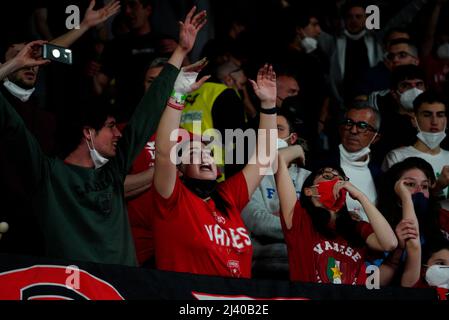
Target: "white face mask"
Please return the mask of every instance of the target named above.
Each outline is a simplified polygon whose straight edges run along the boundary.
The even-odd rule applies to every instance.
[[[449,43],[445,43],[441,45],[440,45],[438,49],[437,50],[437,56],[441,59],[445,60],[449,60]]]
[[[28,101],[30,97],[35,90],[35,88],[29,89],[23,89],[7,79],[5,79],[3,83],[5,87],[12,95],[16,97],[23,102],[24,102]]]
[[[356,41],[361,39],[362,38],[366,35],[366,30],[363,30],[357,34],[352,34],[348,31],[345,28],[344,32],[345,36],[349,38]]]
[[[277,140],[277,147],[278,151],[280,149],[287,148],[289,146],[287,142],[283,139],[279,138]],[[290,137],[286,138],[287,139]]]
[[[417,135],[418,139],[424,143],[429,149],[433,150],[439,146],[446,136],[445,129],[446,131],[446,125],[444,130],[440,132],[433,133],[429,132],[422,132],[416,120],[416,124],[419,131]]]
[[[434,266],[429,267],[426,272],[425,278],[427,282],[430,286],[438,287],[442,288],[449,289],[449,266],[436,265],[432,265]]]
[[[339,145],[340,153],[344,158],[350,162],[360,162],[360,159],[364,158],[366,156],[370,153],[370,147],[377,135],[377,132],[373,137],[369,144],[367,146],[356,152],[348,152],[341,143],[340,147]]]
[[[314,38],[310,37],[306,37],[302,39],[301,42],[302,47],[306,50],[306,53],[310,53],[317,49],[318,43],[318,41]]]
[[[89,144],[88,140],[86,140],[90,153],[90,155],[95,167],[95,169],[98,169],[105,165],[109,160],[98,153],[94,146],[93,136],[91,130],[89,130],[90,136],[91,138],[92,148]]]
[[[411,111],[413,110],[413,103],[416,98],[422,93],[425,91],[415,88],[411,88],[413,89],[410,89],[401,94],[399,92],[400,96],[400,100],[401,104],[406,110]]]

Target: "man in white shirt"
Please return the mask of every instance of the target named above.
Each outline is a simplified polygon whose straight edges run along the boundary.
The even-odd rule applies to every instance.
[[[418,157],[424,159],[432,165],[437,178],[437,182],[434,191],[440,198],[446,199],[448,192],[447,187],[449,184],[449,151],[443,149],[439,146],[446,136],[447,118],[446,112],[447,104],[444,98],[435,93],[430,91],[426,91],[417,97],[413,102],[414,108],[414,116],[413,121],[418,130],[417,139],[414,145],[398,148],[388,153],[381,168],[385,171],[394,164],[403,160],[409,157]]]
[[[372,203],[376,203],[377,197],[375,182],[380,173],[380,169],[374,164],[370,162],[370,146],[379,140],[379,130],[381,121],[379,111],[366,104],[353,105],[346,113],[340,128],[341,143],[339,146],[339,158],[340,166],[353,184],[364,193],[366,194]],[[346,204],[349,212],[357,214],[361,220],[368,221],[367,217],[362,207],[359,202],[353,199],[348,194]]]
[[[371,202],[375,204],[377,199],[376,183],[382,172],[379,164],[371,160],[371,153],[370,146],[376,143],[380,138],[379,130],[381,123],[381,117],[378,111],[366,102],[358,102],[351,105],[344,115],[344,118],[339,127],[339,131],[341,139],[338,152],[326,155],[326,158],[311,164],[311,171],[326,167],[341,167],[347,177],[350,179],[351,183],[367,195]],[[347,195],[346,205],[348,210],[353,217],[365,221],[369,221],[360,203]]]

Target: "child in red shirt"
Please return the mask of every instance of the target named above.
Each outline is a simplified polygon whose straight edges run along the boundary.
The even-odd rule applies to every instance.
[[[354,187],[348,180],[341,169],[331,168],[323,168],[311,174],[304,182],[301,199],[297,200],[295,190],[288,173],[286,164],[296,158],[303,157],[303,152],[300,145],[284,149],[279,152],[279,167],[276,176],[276,183],[280,199],[281,219],[288,250],[290,269],[290,277],[292,281],[356,285],[364,285],[366,280],[365,267],[365,260],[368,249],[380,251],[392,251],[397,245],[397,240],[393,231],[382,215],[363,193]],[[345,207],[345,199],[347,193],[360,202],[368,216],[370,223],[353,220]]]

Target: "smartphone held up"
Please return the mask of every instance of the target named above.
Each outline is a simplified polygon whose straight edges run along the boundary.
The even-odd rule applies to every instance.
[[[67,64],[72,64],[72,52],[70,49],[52,44],[50,43],[45,43],[42,47],[42,58],[50,60]]]

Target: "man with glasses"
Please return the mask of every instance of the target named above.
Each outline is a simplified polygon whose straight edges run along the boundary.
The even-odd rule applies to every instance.
[[[374,67],[368,70],[358,86],[358,94],[363,95],[369,95],[373,93],[376,95],[386,94],[391,85],[393,70],[399,66],[404,65],[419,65],[420,61],[418,57],[418,49],[409,38],[395,38],[387,41],[384,59]],[[404,37],[405,33],[400,35]]]
[[[388,68],[391,70],[401,65],[408,65],[410,64],[415,65],[419,65],[420,61],[418,57],[418,50],[416,46],[412,43],[410,39],[395,39],[390,42],[387,53],[385,55],[385,62]]]
[[[370,146],[378,141],[380,137],[379,130],[381,122],[381,118],[379,112],[367,104],[362,102],[350,107],[346,113],[343,120],[340,125],[339,129],[341,140],[338,153],[333,155],[328,156],[326,160],[318,163],[315,168],[323,167],[341,167],[344,172],[354,186],[366,194],[372,203],[376,203],[377,197],[375,182],[381,173],[380,166],[371,161],[370,152],[371,154]],[[346,200],[346,204],[349,211],[355,214],[363,221],[368,221],[366,214],[359,202],[353,199],[348,195]],[[323,177],[326,178],[324,175],[330,176],[331,172],[323,172]]]

